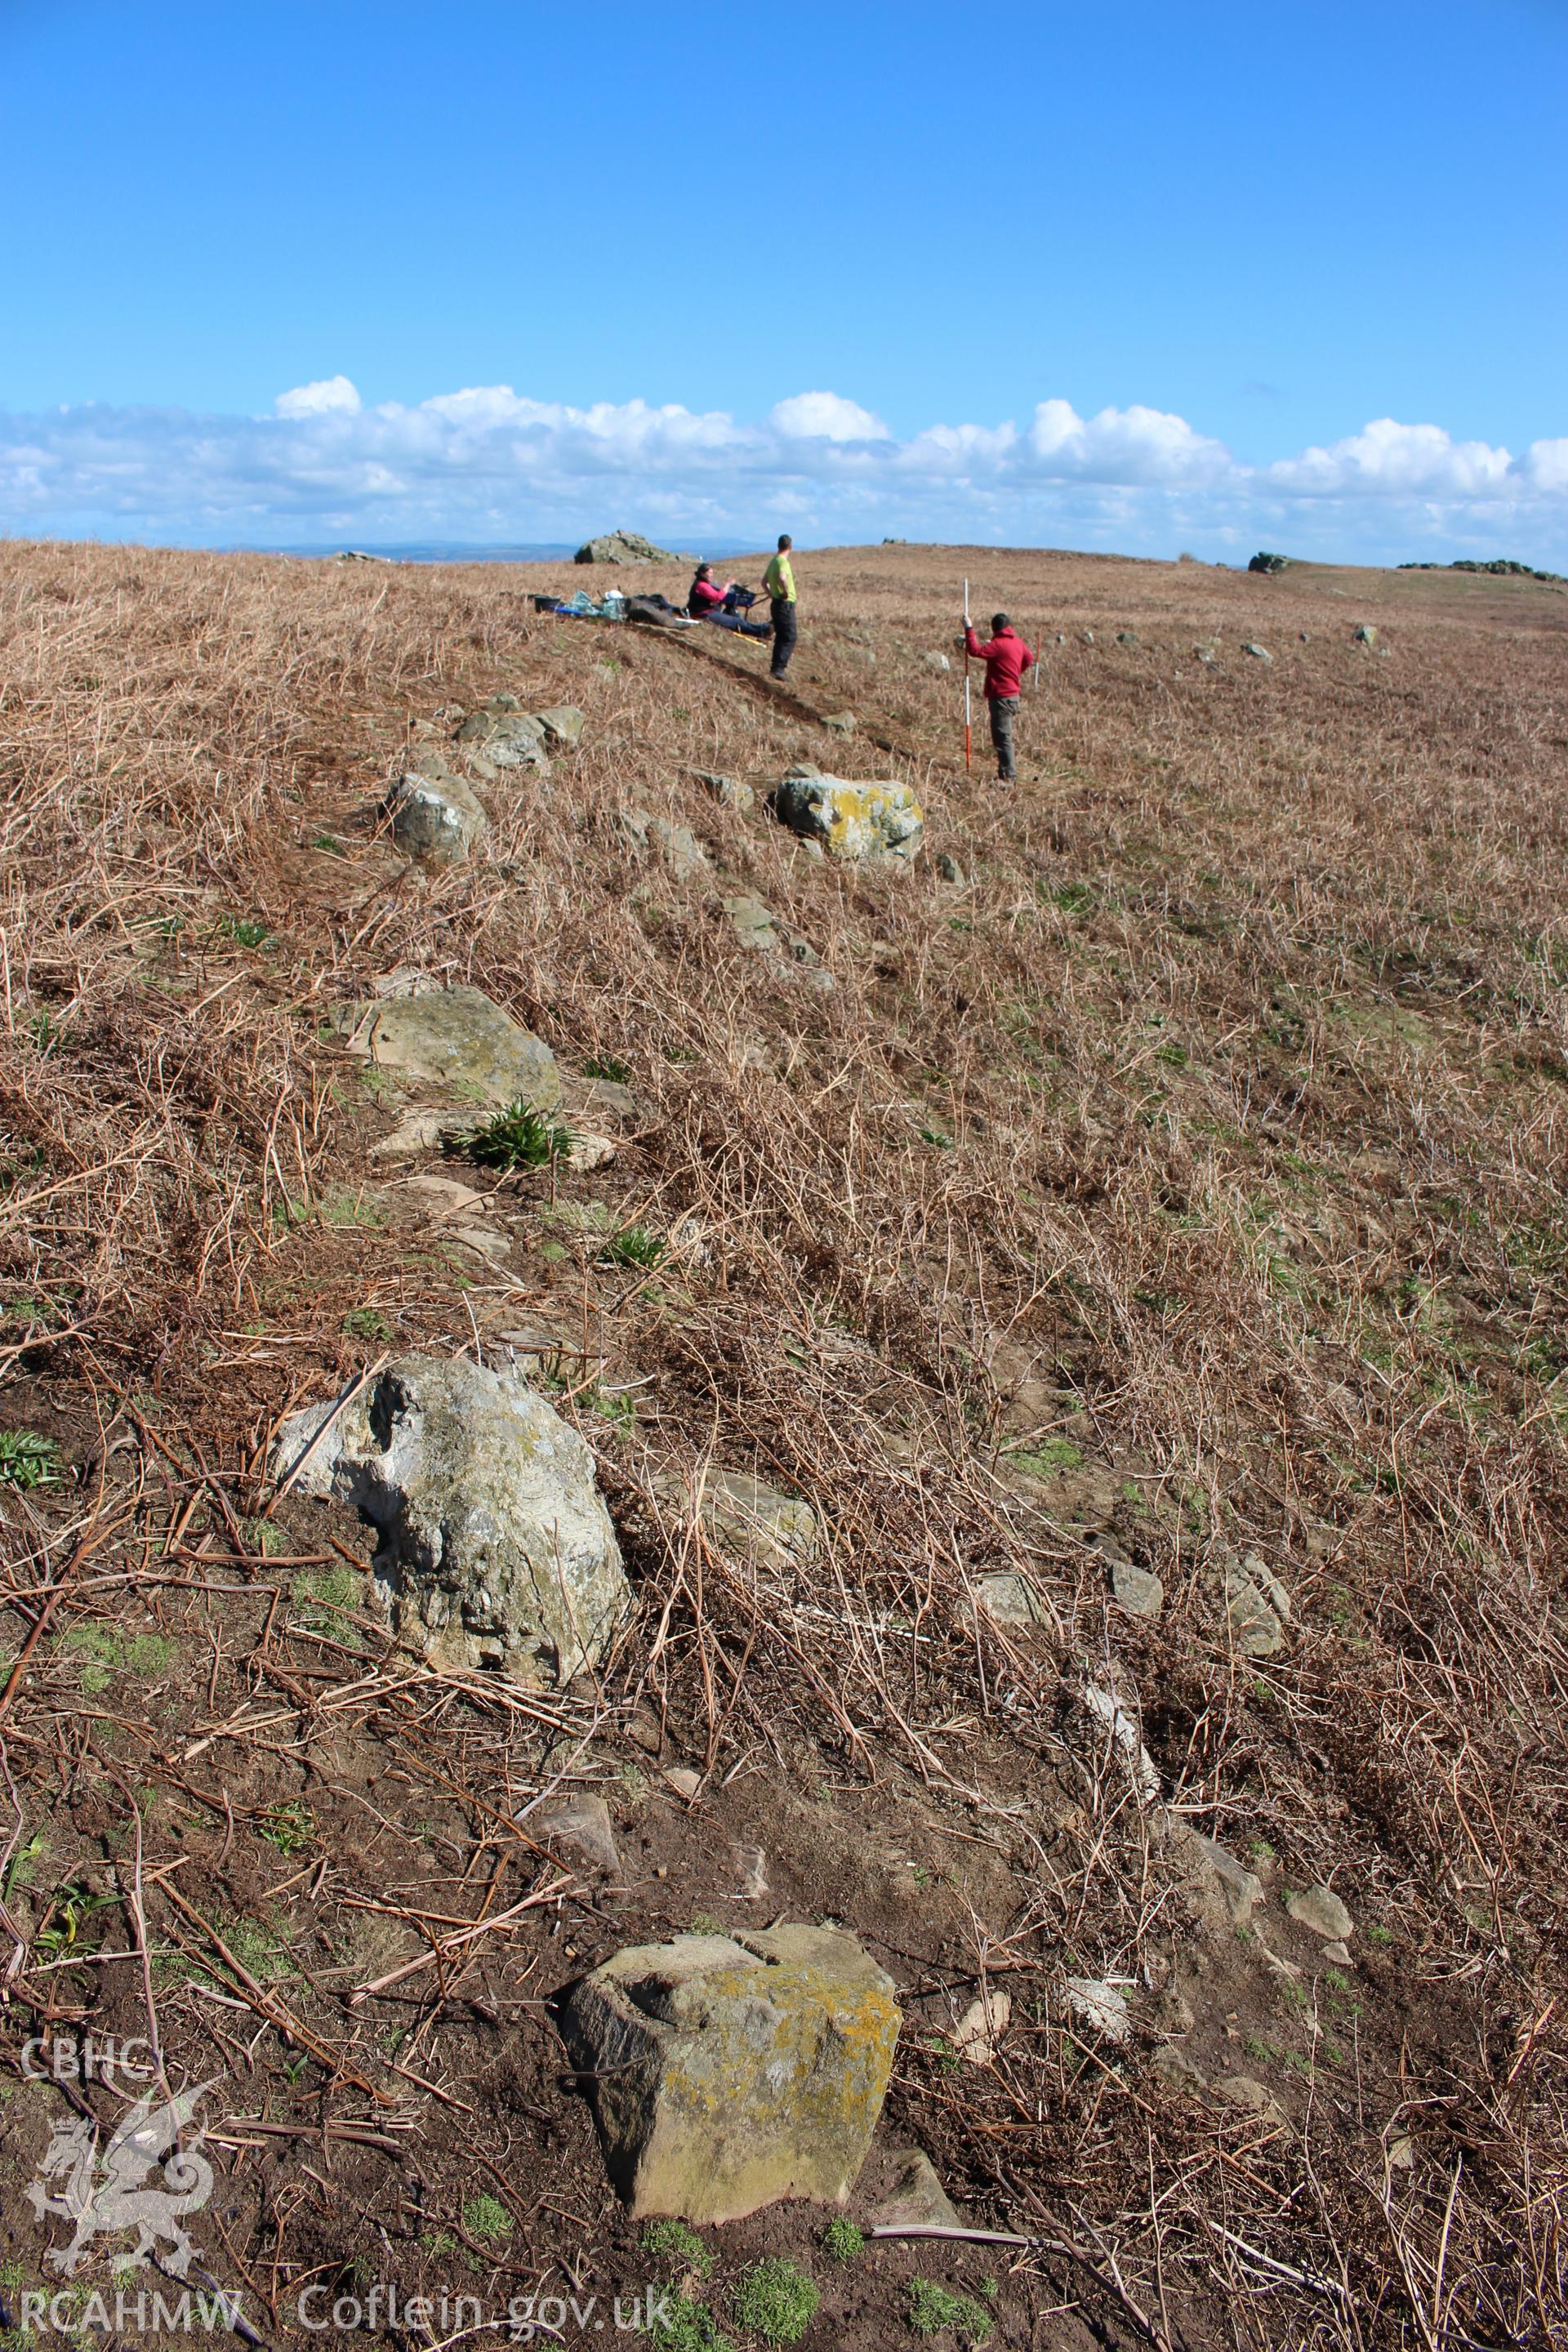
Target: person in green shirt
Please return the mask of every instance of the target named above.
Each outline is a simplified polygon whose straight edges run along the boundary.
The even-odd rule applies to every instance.
[[[790,558],[794,541],[788,533],[779,535],[776,553],[767,565],[763,584],[769,595],[773,635],[772,677],[784,677],[795,647],[797,633],[796,599]]]

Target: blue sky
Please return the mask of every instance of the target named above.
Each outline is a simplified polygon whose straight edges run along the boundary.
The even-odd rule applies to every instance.
[[[227,541],[560,539],[624,521],[688,543],[792,526],[803,539],[931,536],[1243,554],[1260,542],[1355,558],[1505,551],[1568,570],[1568,293],[1561,161],[1568,87],[1568,0],[1066,8],[858,7],[544,8],[528,0],[1,0],[0,528]]]

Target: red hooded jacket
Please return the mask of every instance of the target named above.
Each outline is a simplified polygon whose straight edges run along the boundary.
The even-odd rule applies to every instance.
[[[1009,625],[989,642],[981,644],[973,627],[966,627],[965,642],[968,654],[985,662],[984,697],[988,699],[1017,698],[1023,674],[1034,665],[1035,656]]]

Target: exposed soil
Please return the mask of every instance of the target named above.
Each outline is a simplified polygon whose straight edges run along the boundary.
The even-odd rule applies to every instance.
[[[761,2344],[735,2314],[748,2266],[784,2256],[820,2290],[810,2347],[952,2347],[1549,2346],[1563,2326],[1564,1562],[1568,1558],[1568,593],[1530,580],[1300,568],[1279,577],[1035,552],[897,548],[802,556],[803,639],[782,697],[754,645],[542,619],[528,598],[573,567],[412,569],[10,544],[0,550],[5,1020],[0,1025],[0,2344],[53,2336],[132,2345],[179,2333],[113,2299],[179,2288],[105,2229],[68,2279],[61,2252],[72,2120],[115,2126],[142,2083],[72,2067],[122,2043],[194,2091],[216,2185],[189,2212],[200,2278],[239,2294],[247,2341],[493,2342],[531,2295],[542,2343],[615,2332],[613,2297],[682,2290],[675,2348]],[[906,2022],[874,2156],[847,2210],[864,2221],[913,2146],[974,2226],[1030,2242],[877,2241],[841,2263],[805,2204],[703,2231],[710,2268],[648,2246],[614,2199],[550,2003],[620,1945],[782,1917],[842,1922],[895,1979]],[[272,1432],[390,1350],[518,1356],[591,1443],[637,1600],[603,1674],[557,1693],[437,1675],[390,1643],[353,1513],[268,1488]],[[448,1152],[380,1150],[411,1109],[474,1110],[354,1061],[325,1016],[402,968],[483,988],[550,1044],[568,1080],[567,1120],[615,1142],[602,1165],[504,1176]],[[498,689],[587,714],[579,751],[479,785],[492,827],[468,863],[431,876],[396,854],[380,804],[393,759]],[[928,822],[913,871],[843,868],[705,790],[700,771],[767,782],[803,754],[838,773],[912,782]],[[1012,796],[963,767],[955,591],[966,568],[977,613],[1005,604],[1046,654]],[[693,1507],[706,1465],[753,1471],[815,1507],[823,1547],[811,1566],[726,1545]],[[620,1869],[546,1850],[525,1809],[560,1789],[605,1798]],[[1247,1655],[1223,1581],[1252,1556],[1289,1601],[1279,1648]],[[615,823],[633,804],[693,831],[708,865],[678,874]],[[744,949],[721,902],[757,895],[820,962]],[[1258,1875],[1262,1895],[1238,1927],[1197,1853],[1199,1832]],[[1321,1884],[1354,1922],[1339,1958],[1285,1905]],[[1115,1606],[1107,1565],[1119,1552],[1163,1582],[1157,1619]],[[1129,2004],[1123,2042],[1089,2023],[1067,1980],[1110,1980]],[[1003,1990],[1012,2012],[984,2063],[962,2054],[963,2013]],[[1028,1585],[1036,1621],[996,1622],[984,1578]],[[481,1199],[455,1213],[416,1176],[458,1178]],[[647,1264],[605,1262],[608,1236],[662,1243]],[[1127,1748],[1083,1696],[1090,1685],[1121,1702]]]

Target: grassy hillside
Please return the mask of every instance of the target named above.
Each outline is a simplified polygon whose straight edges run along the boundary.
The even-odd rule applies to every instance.
[[[765,684],[766,648],[540,619],[528,593],[583,584],[569,566],[399,568],[14,544],[0,549],[4,890],[0,1234],[0,2298],[55,2277],[25,2193],[73,2095],[23,2076],[27,2037],[157,2036],[172,2082],[220,2083],[205,2111],[221,2189],[192,2231],[266,2341],[298,2341],[300,2288],[392,2280],[402,2295],[622,2293],[682,2274],[617,2209],[543,2000],[612,1949],[704,1923],[835,1918],[897,1979],[906,2023],[879,2148],[921,2146],[974,2223],[1032,2243],[883,2241],[840,2264],[805,2205],[713,2231],[689,2344],[763,2341],[734,2282],[762,2256],[787,2256],[823,2291],[805,2346],[988,2339],[996,2346],[1545,2346],[1563,2324],[1565,1562],[1568,1559],[1568,594],[1523,579],[1303,568],[1278,577],[1044,553],[890,547],[800,558],[803,638],[784,698]],[[515,1350],[593,1446],[638,1602],[605,1674],[555,1696],[437,1675],[392,1648],[366,1593],[367,1530],[295,1495],[264,1517],[277,1423],[387,1353]],[[343,1051],[331,1012],[401,971],[479,986],[554,1048],[574,1122],[605,1132],[614,1158],[530,1174],[381,1149],[420,1100]],[[432,876],[396,853],[380,806],[395,758],[500,689],[587,716],[549,777],[482,783],[492,827],[472,860]],[[794,759],[916,785],[927,839],[909,874],[814,858],[765,813],[760,789]],[[955,608],[964,571],[977,614],[1003,604],[1046,654],[1014,795],[962,765]],[[823,1549],[809,1570],[716,1538],[697,1499],[714,1469],[752,1470],[816,1509]],[[559,1787],[607,1798],[622,1864],[610,1886],[555,1868],[518,1814]],[[1289,1603],[1279,1645],[1256,1655],[1226,1587],[1243,1573]],[[1341,1897],[1354,1926],[1341,1960],[1286,1906],[1315,1885]],[[1250,1919],[1227,1915],[1194,1831],[1261,1882]],[[960,2020],[1004,1990],[1012,2014],[986,2063],[964,2057]],[[1087,2025],[1069,1978],[1124,1993],[1130,2039]],[[734,895],[763,899],[786,944],[760,956],[724,914]],[[1117,1605],[1119,1559],[1162,1580],[1157,1618]],[[689,831],[703,857],[665,856],[636,810]],[[1033,1622],[992,1614],[1005,1576],[1033,1588]],[[757,783],[750,811],[714,799],[706,771]]]

